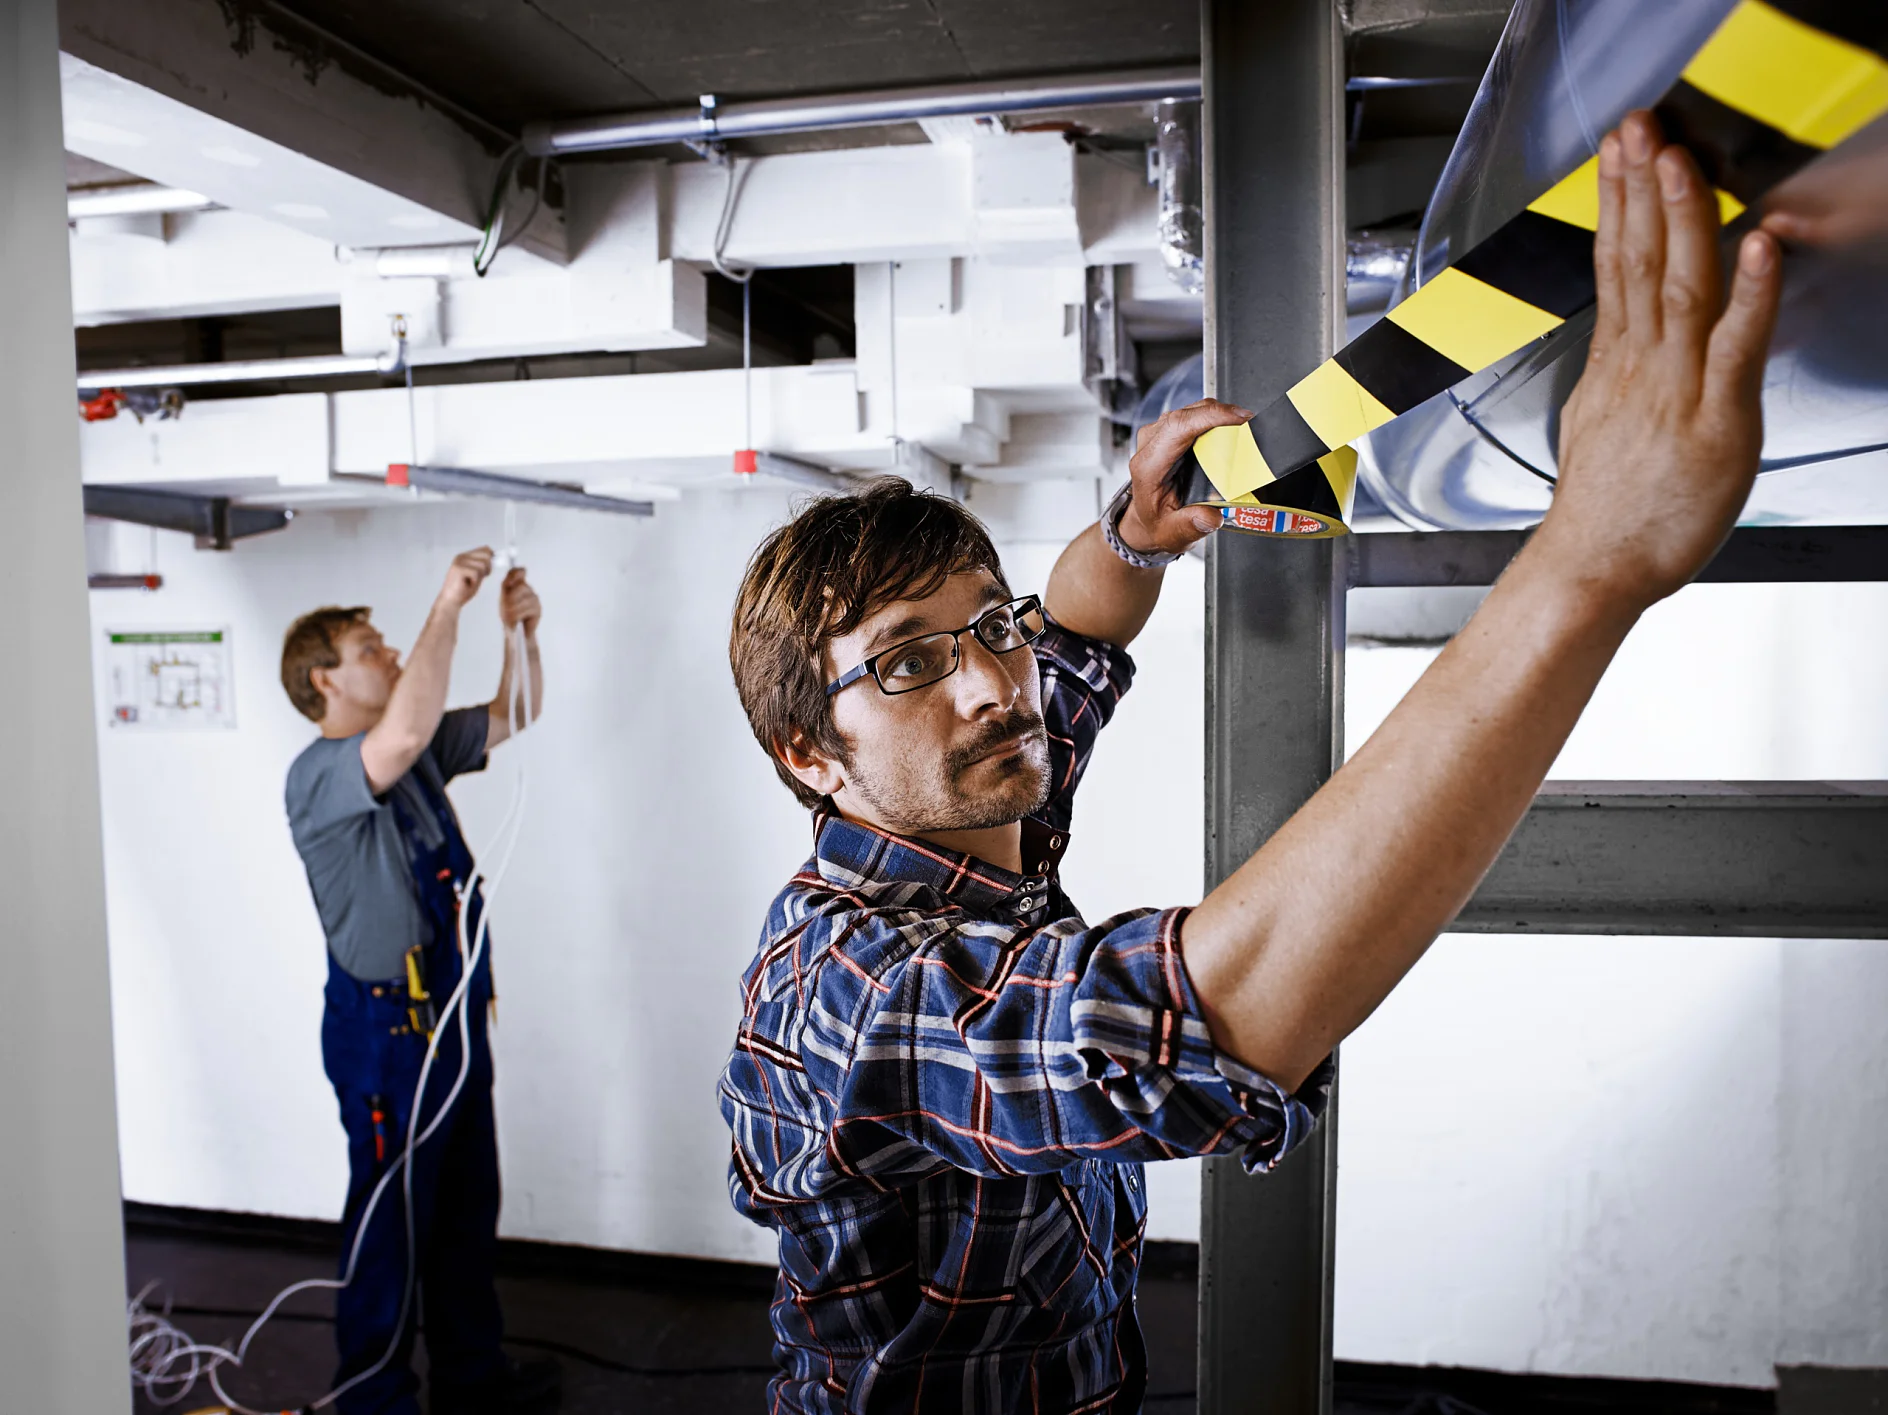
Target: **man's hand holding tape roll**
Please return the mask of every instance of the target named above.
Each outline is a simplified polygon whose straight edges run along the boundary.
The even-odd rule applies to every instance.
[[[1599,308],[1592,358],[1562,421],[1560,485],[1544,523],[1472,619],[1367,743],[1268,843],[1185,919],[1183,954],[1218,1044],[1287,1089],[1300,1085],[1332,1047],[1370,1014],[1462,907],[1519,821],[1625,635],[1648,607],[1692,579],[1723,541],[1750,492],[1761,442],[1760,378],[1777,305],[1781,263],[1774,239],[1760,232],[1745,237],[1725,305],[1715,200],[1686,152],[1663,145],[1652,116],[1635,113],[1604,143],[1601,167],[1601,223],[1596,246]],[[1198,407],[1170,414],[1144,446],[1203,413]]]

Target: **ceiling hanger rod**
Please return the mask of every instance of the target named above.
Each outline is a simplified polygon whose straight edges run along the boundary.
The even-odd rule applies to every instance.
[[[1198,66],[1185,65],[850,92],[755,101],[720,102],[705,95],[697,106],[634,111],[588,118],[530,123],[525,128],[524,149],[533,156],[553,156],[669,144],[710,142],[811,131],[918,121],[922,119],[1136,104],[1171,98],[1197,98],[1201,92]]]

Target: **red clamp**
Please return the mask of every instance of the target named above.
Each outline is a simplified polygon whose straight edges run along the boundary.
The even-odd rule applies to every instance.
[[[99,391],[92,399],[79,399],[79,411],[83,421],[92,422],[114,419],[127,404],[128,400],[121,389],[110,388]]]

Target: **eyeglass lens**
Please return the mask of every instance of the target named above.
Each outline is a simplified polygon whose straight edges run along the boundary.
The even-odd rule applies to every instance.
[[[889,694],[908,692],[951,675],[959,661],[958,634],[938,633],[911,640],[887,652],[876,662],[876,676],[882,690]],[[1006,653],[1036,640],[1046,627],[1040,606],[1029,600],[999,606],[979,618],[971,627],[982,644],[993,653]]]

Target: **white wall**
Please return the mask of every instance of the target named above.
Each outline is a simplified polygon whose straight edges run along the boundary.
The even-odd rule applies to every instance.
[[[528,825],[493,909],[500,1019],[496,1040],[508,1235],[635,1249],[768,1261],[767,1236],[734,1216],[724,1192],[727,1140],[713,1090],[738,1018],[738,983],[771,896],[809,851],[808,823],[749,736],[726,666],[727,611],[748,551],[791,504],[785,495],[760,492],[691,495],[648,522],[522,507],[520,547],[545,600],[546,717],[521,746],[532,768]],[[229,732],[101,734],[126,1195],[150,1202],[323,1217],[339,1212],[345,1160],[317,1045],[324,946],[280,805],[283,773],[315,730],[290,707],[276,680],[281,635],[293,616],[320,603],[370,603],[393,643],[410,644],[451,552],[503,536],[497,504],[304,514],[285,531],[220,554],[194,552],[182,536],[159,536],[160,594],[94,593],[94,643],[108,627],[228,625],[234,633],[238,727]],[[1070,886],[1094,914],[1197,894],[1199,873],[1199,568],[1189,563],[1171,607],[1144,642],[1147,687],[1129,699],[1078,823]],[[455,704],[491,695],[501,648],[488,594],[468,612],[452,685]],[[452,789],[475,849],[488,839],[510,798],[518,747]],[[1128,806],[1173,790],[1189,802],[1151,851]],[[1041,586],[1058,546],[1017,546],[1008,563],[1017,588]],[[129,530],[114,539],[122,568],[147,568],[149,533]]]
[[[1888,1365],[1888,1207],[1880,1184],[1888,1149],[1888,950],[1874,942],[1447,936],[1344,1050],[1337,1278],[1337,1352],[1353,1359],[1771,1385],[1773,1364]],[[1888,586],[1695,586],[1652,612],[1629,641],[1552,774],[1565,778],[1883,778],[1888,762]],[[1347,740],[1358,745],[1434,655],[1428,650],[1377,649],[1349,655]]]
[[[1337,1347],[1344,1358],[1768,1384],[1775,1360],[1888,1362],[1888,1209],[1878,1193],[1888,1115],[1888,952],[1865,942],[1446,938],[1345,1050]],[[532,811],[513,874],[494,906],[501,994],[499,1103],[508,1235],[764,1261],[766,1236],[734,1219],[724,1196],[725,1137],[712,1092],[736,1019],[736,987],[768,898],[808,848],[804,820],[749,739],[725,669],[725,615],[745,554],[789,504],[777,494],[692,495],[646,524],[526,509],[521,543],[546,599],[547,717],[532,737]],[[285,533],[215,556],[164,537],[158,596],[94,595],[94,625],[228,623],[236,630],[240,728],[204,737],[107,735],[102,749],[126,1193],[148,1201],[332,1217],[343,1189],[340,1137],[318,1058],[322,941],[279,807],[282,772],[310,733],[274,682],[279,635],[292,615],[320,601],[371,602],[396,642],[410,640],[449,552],[501,532],[496,506],[304,515]],[[1591,777],[1888,776],[1887,586],[1695,588],[1648,619],[1622,657],[1555,774]],[[1136,655],[1142,675],[1098,753],[1075,825],[1067,884],[1088,915],[1197,897],[1200,874],[1201,575],[1184,562]],[[1385,648],[1351,653],[1349,740],[1359,742],[1432,655]],[[476,847],[509,799],[511,749],[453,790]],[[1197,1166],[1155,1171],[1153,1236],[1197,1236]],[[500,647],[482,602],[468,619],[454,701],[489,694]],[[1048,538],[1004,547],[1018,589],[1040,586],[1059,545]]]

